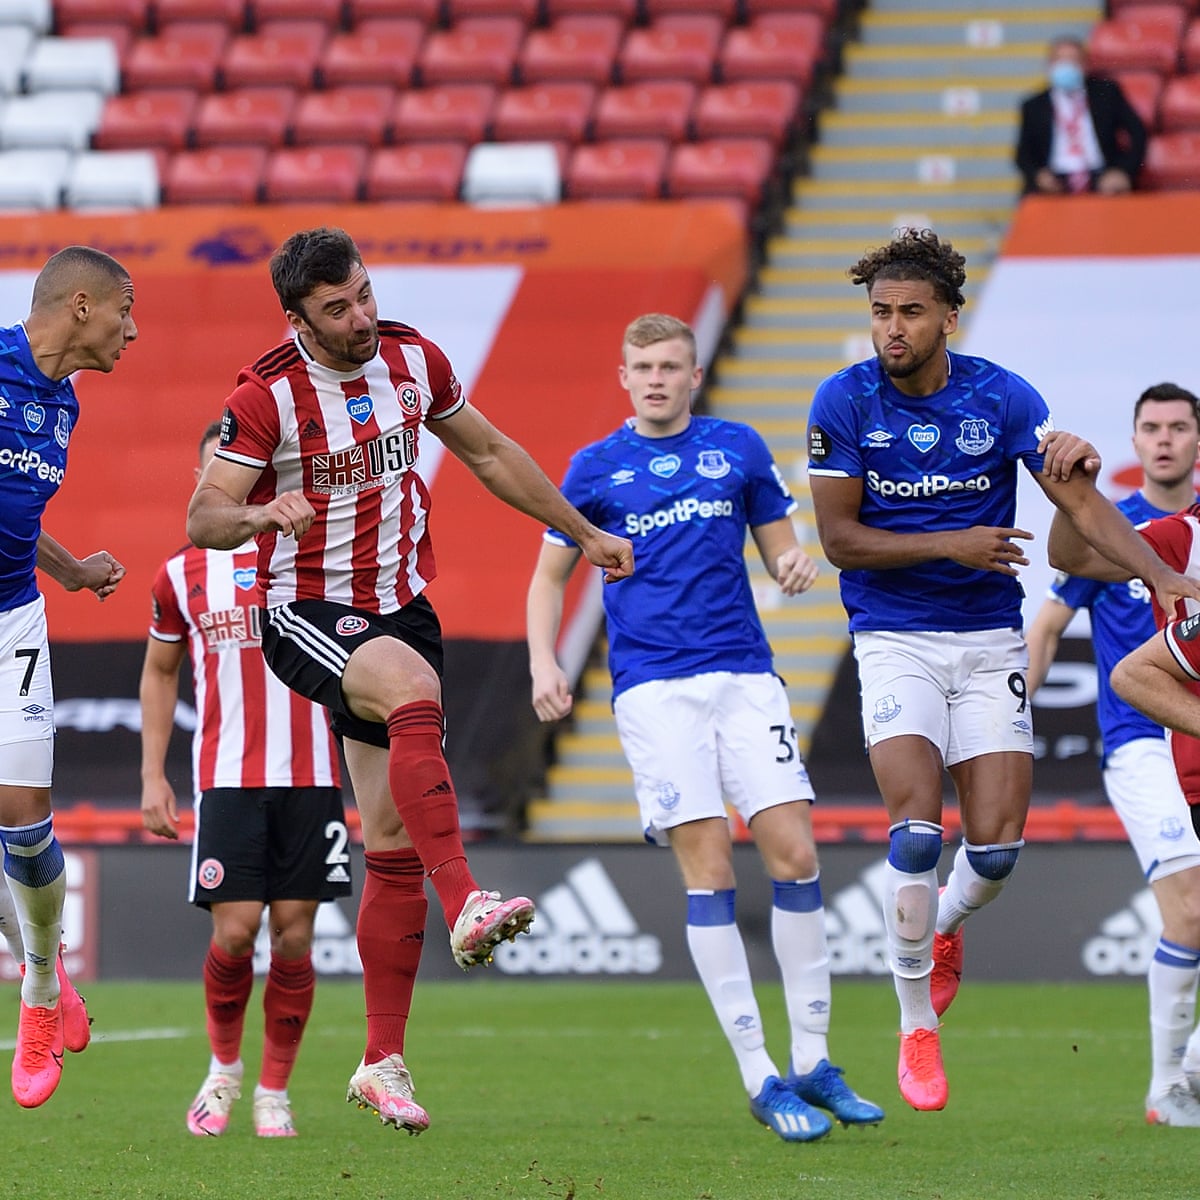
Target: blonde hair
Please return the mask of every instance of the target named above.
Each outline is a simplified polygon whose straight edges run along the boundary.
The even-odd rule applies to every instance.
[[[622,345],[642,348],[660,342],[675,339],[683,340],[690,350],[693,362],[697,359],[695,334],[689,325],[675,317],[660,313],[649,313],[638,317],[629,324],[625,331]]]

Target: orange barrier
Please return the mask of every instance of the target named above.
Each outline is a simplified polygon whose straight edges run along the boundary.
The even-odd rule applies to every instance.
[[[1200,223],[1196,219],[1198,203],[1196,192],[1141,193],[1115,198],[1091,195],[1074,197],[1029,197],[1022,200],[1002,248],[1002,258],[1025,257],[1189,255],[1200,254]]]

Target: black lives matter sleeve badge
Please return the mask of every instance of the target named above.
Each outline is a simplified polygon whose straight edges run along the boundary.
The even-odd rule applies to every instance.
[[[818,424],[811,424],[808,429],[808,453],[811,460],[818,463],[823,462],[828,456],[830,452],[830,445],[828,435]]]

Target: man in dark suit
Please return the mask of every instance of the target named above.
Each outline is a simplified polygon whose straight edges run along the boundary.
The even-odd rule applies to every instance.
[[[1049,88],[1026,99],[1022,104],[1020,129],[1015,159],[1024,179],[1025,194],[1053,194],[1083,192],[1116,195],[1131,191],[1146,153],[1146,127],[1115,81],[1084,74],[1085,50],[1082,41],[1064,35],[1051,42],[1048,59]]]

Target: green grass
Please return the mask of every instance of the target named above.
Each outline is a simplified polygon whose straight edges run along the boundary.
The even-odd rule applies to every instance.
[[[877,1130],[840,1129],[814,1145],[786,1145],[750,1119],[734,1066],[699,985],[487,981],[419,985],[406,1055],[433,1125],[420,1139],[396,1133],[343,1100],[346,1080],[362,1052],[361,988],[323,981],[290,1092],[300,1136],[290,1141],[260,1141],[252,1135],[248,1098],[236,1106],[229,1131],[220,1139],[194,1139],[184,1130],[183,1113],[208,1064],[199,984],[92,984],[87,991],[96,1037],[86,1054],[70,1057],[60,1090],[44,1108],[26,1112],[10,1102],[0,1117],[0,1196],[24,1200],[85,1200],[89,1197],[237,1200],[476,1200],[511,1197],[570,1200],[752,1200],[781,1198],[967,1200],[1006,1197],[1100,1200],[1182,1200],[1199,1194],[1195,1133],[1145,1126],[1141,1111],[1149,1061],[1144,989],[1135,985],[966,985],[942,1030],[952,1098],[944,1113],[915,1113],[900,1101],[895,1084],[896,1006],[890,983],[835,983],[832,1054],[856,1089],[885,1106],[888,1117]],[[786,1062],[783,1007],[778,987],[762,987],[760,998],[776,1061]],[[244,1051],[252,1087],[260,1043],[257,987]],[[4,992],[6,1030],[15,1028],[16,988]],[[127,1040],[145,1029],[176,1033],[151,1040]]]

